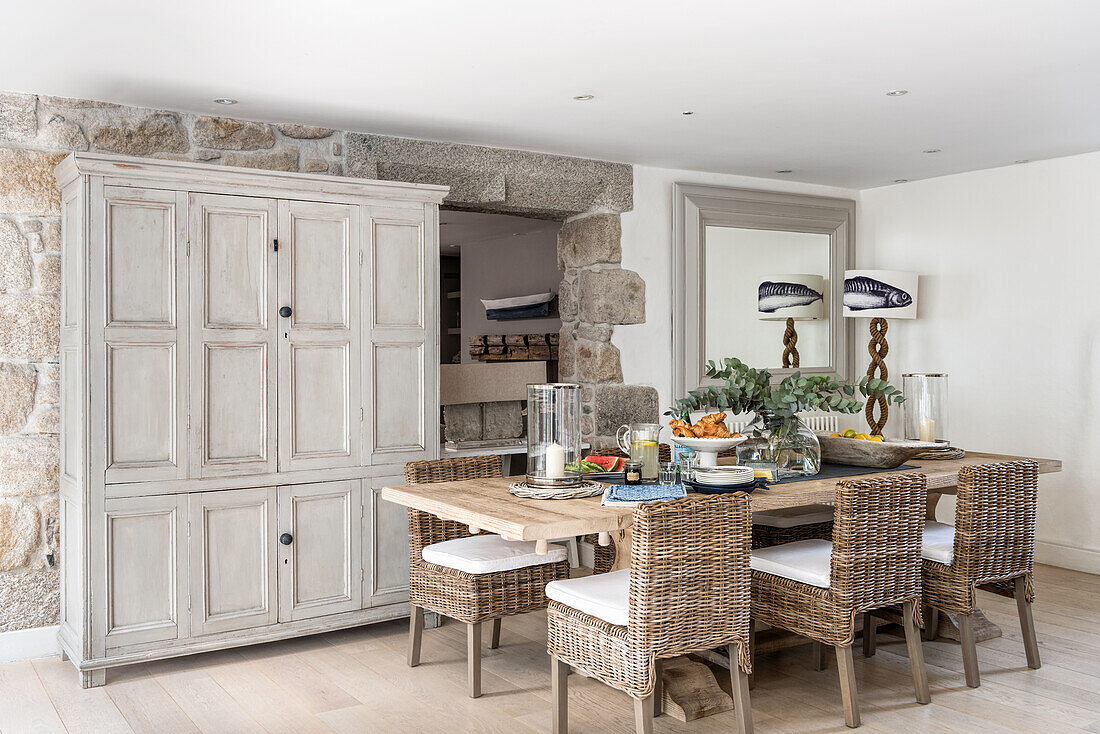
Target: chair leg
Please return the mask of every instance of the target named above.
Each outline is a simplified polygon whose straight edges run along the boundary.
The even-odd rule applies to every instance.
[[[965,678],[967,686],[975,688],[980,687],[980,679],[972,615],[966,614],[961,614],[957,616],[958,620]]]
[[[641,699],[635,698],[634,703],[635,725],[637,734],[652,734],[653,730],[654,706],[654,698],[652,692],[650,696]]]
[[[825,647],[822,643],[815,640],[812,644],[813,666],[814,670],[821,671],[826,670],[827,664],[825,653]]]
[[[490,649],[495,649],[499,648],[502,622],[502,618],[493,618],[490,643]]]
[[[736,645],[728,645],[728,652],[730,663],[731,680],[735,711],[738,721],[738,734],[752,734],[754,730],[753,716],[751,707],[749,690],[750,686],[749,680],[750,676],[743,671],[738,662],[738,653]]]
[[[939,621],[939,610],[929,606],[925,605],[923,609],[923,615],[924,627],[922,633],[922,637],[924,641],[934,641],[937,636]]]
[[[858,702],[857,684],[855,675],[852,649],[850,645],[835,647],[836,652],[846,726],[853,728],[860,726],[860,716]]]
[[[468,624],[467,629],[468,681],[469,697],[474,698],[481,697],[481,622]]]
[[[877,634],[877,625],[874,616],[868,612],[863,614],[863,642],[862,644],[864,657],[870,657],[874,656],[876,652]]]
[[[663,685],[662,660],[654,660],[655,679],[653,692],[654,704],[654,717],[659,716],[664,712],[663,695]]]
[[[905,634],[912,676],[914,681],[916,700],[922,704],[930,703],[930,693],[921,640],[915,617],[916,601],[906,601],[903,607],[903,611]]]
[[[410,609],[410,627],[407,660],[408,667],[415,667],[419,665],[421,653],[421,644],[424,626],[424,609],[413,605]]]
[[[753,672],[756,666],[755,655],[755,620],[750,620],[749,629],[749,658]],[[755,687],[755,672],[748,674],[748,687],[750,691]],[[734,657],[730,656],[730,669],[732,670],[734,666]]]
[[[552,734],[568,734],[568,680],[569,666],[555,656],[551,656],[552,699],[553,703],[552,722]]]
[[[1025,592],[1026,584],[1026,576],[1020,576],[1015,579],[1014,595],[1016,599],[1027,661],[1028,667],[1032,669],[1040,669],[1041,663],[1032,611],[1032,603],[1027,601]]]

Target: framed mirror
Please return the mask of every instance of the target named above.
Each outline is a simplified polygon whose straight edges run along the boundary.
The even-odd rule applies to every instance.
[[[843,275],[854,247],[855,201],[842,199],[680,183],[674,185],[673,314],[673,395],[713,383],[704,376],[705,362],[734,355],[753,367],[766,368],[780,378],[798,369],[804,374],[820,374],[847,378],[848,325],[842,317]]]

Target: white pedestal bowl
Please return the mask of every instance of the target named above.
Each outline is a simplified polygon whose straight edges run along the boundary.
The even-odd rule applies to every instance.
[[[677,444],[696,451],[696,466],[711,467],[717,466],[717,456],[719,452],[725,451],[738,445],[747,440],[747,436],[742,436],[727,438],[710,438],[678,437],[672,436],[671,440]]]

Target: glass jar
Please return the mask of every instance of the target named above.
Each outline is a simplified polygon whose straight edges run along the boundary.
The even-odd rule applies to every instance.
[[[527,482],[535,486],[558,487],[576,486],[581,480],[581,472],[566,468],[571,464],[580,460],[581,432],[580,422],[581,410],[581,385],[564,383],[528,384],[527,389],[528,402],[527,459]]]
[[[935,442],[948,443],[947,399],[948,395],[948,375],[944,373],[903,373],[904,417],[905,439]]]
[[[821,467],[821,450],[816,434],[796,416],[787,419],[762,410],[747,427],[740,432],[749,438],[737,447],[738,464],[751,466],[774,462],[777,467],[778,479],[801,476],[812,476],[817,474]]]

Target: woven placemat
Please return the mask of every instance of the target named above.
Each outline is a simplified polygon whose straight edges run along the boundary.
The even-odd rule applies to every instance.
[[[948,447],[940,449],[931,449],[916,455],[912,459],[937,460],[948,460],[965,458],[966,453],[964,450],[954,447]]]
[[[513,495],[523,498],[552,500],[559,499],[574,499],[591,497],[604,494],[606,485],[593,481],[583,480],[579,486],[559,488],[537,487],[529,485],[525,480],[511,483],[509,491]]]

